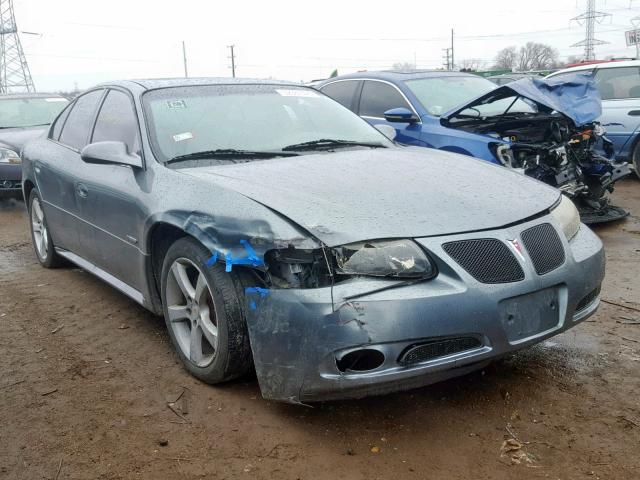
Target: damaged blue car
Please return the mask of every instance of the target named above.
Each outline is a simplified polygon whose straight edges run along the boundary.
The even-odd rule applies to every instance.
[[[630,173],[629,166],[623,162],[615,163],[596,152],[596,146],[613,156],[613,148],[600,125],[595,122],[601,112],[601,98],[590,75],[575,75],[559,79],[525,78],[497,87],[491,81],[469,73],[437,71],[392,72],[361,72],[330,79],[318,84],[317,88],[382,130],[391,132],[388,136],[401,144],[426,147],[468,155],[513,169],[560,189],[575,202],[585,223],[595,223],[618,219],[627,215],[627,211],[609,204],[609,196],[616,181]]]
[[[480,369],[493,360],[574,327],[597,310],[604,271],[603,243],[581,222],[574,204],[557,190],[512,171],[449,152],[398,146],[350,111],[313,89],[286,83],[228,79],[127,80],[98,86],[80,95],[59,115],[46,136],[28,143],[23,150],[23,188],[35,253],[42,266],[55,267],[70,262],[92,273],[164,319],[172,342],[187,371],[211,385],[237,378],[254,367],[264,398],[293,403],[368,396],[425,385]]]

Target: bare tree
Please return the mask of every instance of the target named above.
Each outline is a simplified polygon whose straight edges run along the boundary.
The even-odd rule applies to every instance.
[[[518,57],[517,46],[511,46],[502,49],[496,54],[495,60],[494,69],[513,69],[516,65]]]
[[[409,71],[417,69],[416,68],[415,64],[408,62],[397,62],[392,65],[392,69],[398,71],[405,71],[403,72]]]
[[[516,66],[518,71],[542,70],[556,67],[558,61],[558,51],[549,45],[533,42],[527,42],[524,46],[520,48]]]
[[[458,62],[457,61],[457,65],[461,70],[466,71],[475,71],[480,70],[486,67],[486,62],[481,59],[475,58],[470,58],[468,59],[464,59]]]
[[[518,49],[516,46],[505,47],[496,54],[494,68],[497,69],[510,69],[519,71],[542,70],[553,68],[558,66],[558,51],[549,45],[541,43],[532,42],[528,42]]]
[[[584,57],[579,55],[571,55],[567,57],[566,64],[571,64],[578,63],[584,60]]]

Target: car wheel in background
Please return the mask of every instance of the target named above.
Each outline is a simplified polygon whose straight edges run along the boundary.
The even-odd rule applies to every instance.
[[[64,264],[64,260],[55,251],[53,242],[48,227],[41,201],[37,192],[34,188],[29,195],[28,204],[28,209],[30,229],[32,241],[37,258],[41,265],[48,268],[54,268]]]
[[[244,295],[240,281],[235,272],[225,272],[221,265],[205,266],[210,254],[200,243],[189,237],[183,237],[175,242],[169,249],[163,262],[161,282],[161,290],[165,320],[171,340],[187,370],[196,377],[211,384],[227,381],[242,375],[252,367],[252,360],[248,333],[243,311]]]
[[[640,139],[638,139],[634,148],[631,159],[634,166],[636,175],[640,178]]]

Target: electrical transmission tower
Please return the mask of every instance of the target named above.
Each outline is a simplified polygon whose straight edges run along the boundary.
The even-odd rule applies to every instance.
[[[31,75],[21,44],[18,34],[14,13],[13,0],[0,0],[0,94],[5,94],[14,91],[21,91],[34,92],[35,88]]]
[[[602,19],[611,15],[604,12],[595,11],[595,0],[587,0],[587,11],[576,17],[570,20],[578,22],[581,25],[585,25],[586,34],[585,39],[570,46],[573,47],[584,47],[584,54],[585,60],[595,60],[595,46],[610,43],[605,41],[595,39],[595,22],[601,23]]]

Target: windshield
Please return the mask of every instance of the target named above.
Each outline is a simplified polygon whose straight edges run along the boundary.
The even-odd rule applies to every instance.
[[[258,152],[293,150],[300,144],[328,139],[365,144],[369,143],[385,146],[393,146],[382,134],[343,106],[320,93],[308,88],[289,86],[259,85],[237,85],[230,85],[173,87],[150,91],[143,97],[144,107],[150,123],[150,135],[156,157],[163,162],[185,155],[216,150],[234,150]]]
[[[495,84],[488,80],[481,77],[469,76],[444,76],[438,77],[424,78],[404,81],[430,115],[439,116],[457,107],[498,87]]]
[[[38,97],[30,98],[26,98],[8,98],[0,99],[0,128],[25,127],[50,124],[64,107],[69,103],[65,98],[59,97]]]

